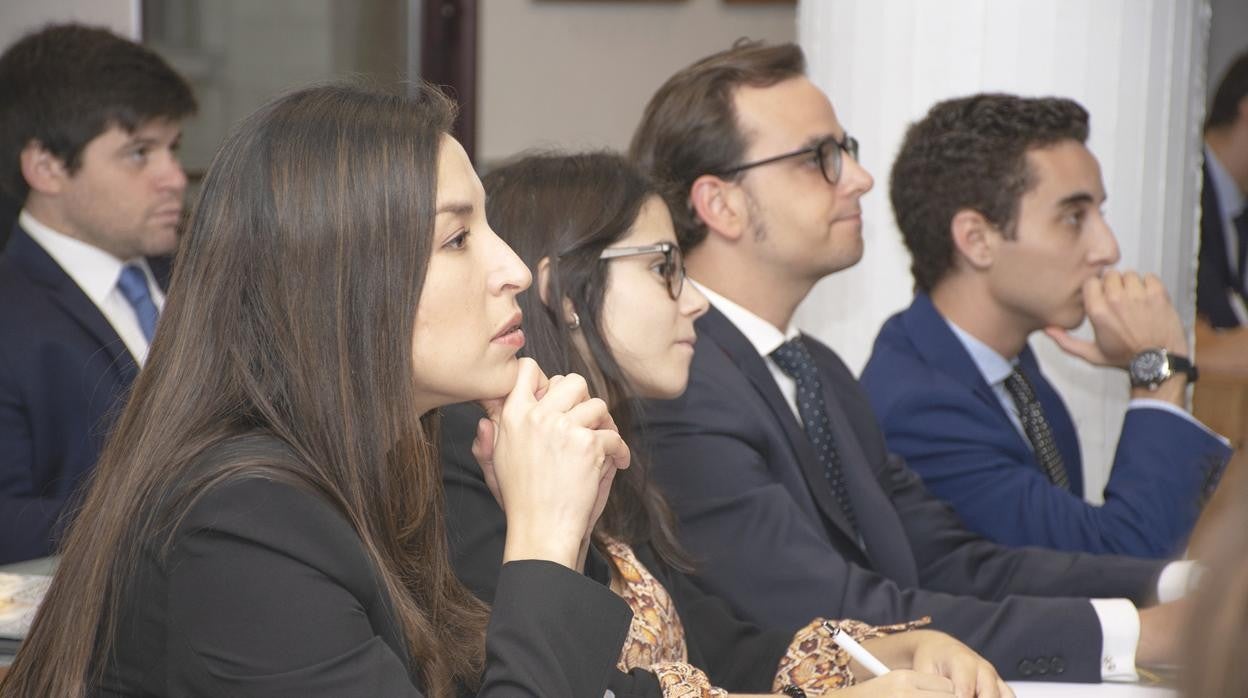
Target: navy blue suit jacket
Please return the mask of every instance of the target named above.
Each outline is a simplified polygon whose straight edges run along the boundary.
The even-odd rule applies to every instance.
[[[137,374],[138,365],[105,317],[64,270],[21,227],[15,227],[0,259],[0,564],[52,554],[62,512],[99,455],[108,426]],[[168,262],[149,260],[162,284],[168,275]]]
[[[1003,676],[1094,682],[1100,680],[1101,629],[1092,606],[1083,597],[1126,597],[1143,604],[1152,594],[1161,563],[1131,558],[1069,554],[1039,549],[1011,549],[987,541],[964,528],[948,506],[927,492],[918,476],[887,448],[868,401],[851,373],[830,348],[806,337],[824,383],[824,396],[865,547],[861,547],[837,505],[808,440],[762,359],[744,335],[714,307],[696,322],[698,337],[687,392],[676,400],[647,402],[644,421],[653,449],[652,472],[680,520],[681,538],[699,561],[699,583],[729,601],[740,616],[765,626],[796,630],[814,617],[855,618],[880,625],[931,615],[934,627],[960,638],[993,662]]]
[[[1031,349],[1025,348],[1018,363],[1036,390],[1072,483],[1070,492],[1051,484],[1024,436],[1020,434],[970,356],[926,294],[918,294],[909,308],[885,322],[861,379],[885,433],[889,448],[905,458],[933,493],[951,503],[969,529],[1007,545],[1035,545],[1065,550],[1165,558],[1180,553],[1200,511],[1206,490],[1215,483],[1231,453],[1229,448],[1202,427],[1162,409],[1138,408],[1127,411],[1102,507],[1083,501],[1082,465],[1076,428],[1063,401],[1042,374]]]
[[[1197,287],[1197,312],[1216,328],[1239,327],[1239,320],[1232,307],[1228,293],[1237,294],[1247,302],[1238,271],[1238,261],[1229,258],[1225,237],[1221,207],[1206,163],[1202,168],[1201,227]]]

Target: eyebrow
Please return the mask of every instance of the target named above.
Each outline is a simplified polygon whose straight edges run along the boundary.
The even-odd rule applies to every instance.
[[[1077,192],[1067,196],[1057,202],[1058,208],[1063,208],[1075,206],[1093,204],[1096,200],[1093,195],[1087,192]]]
[[[473,204],[468,202],[447,202],[437,208],[435,215],[452,214],[462,216],[470,216],[474,210]]]

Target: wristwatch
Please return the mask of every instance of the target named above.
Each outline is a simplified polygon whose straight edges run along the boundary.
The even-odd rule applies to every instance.
[[[1198,371],[1195,365],[1186,357],[1171,353],[1161,348],[1151,348],[1140,352],[1129,362],[1128,370],[1132,387],[1145,387],[1150,390],[1155,390],[1165,381],[1177,373],[1185,374],[1189,383],[1194,383],[1198,377]]]

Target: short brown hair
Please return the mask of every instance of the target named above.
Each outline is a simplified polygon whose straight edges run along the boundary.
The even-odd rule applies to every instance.
[[[950,223],[960,209],[975,209],[1008,238],[1013,238],[1021,197],[1036,184],[1026,160],[1027,151],[1069,140],[1085,143],[1089,128],[1088,112],[1079,104],[1066,98],[1028,98],[1005,94],[983,93],[936,103],[924,118],[909,127],[891,172],[890,195],[894,215],[912,259],[911,269],[917,291],[930,292],[953,266],[955,256]]]
[[[64,163],[71,175],[78,170],[85,145],[114,125],[130,133],[150,120],[165,119],[176,122],[194,113],[197,107],[190,85],[152,50],[104,29],[75,24],[50,25],[20,39],[0,55],[0,189],[22,203],[30,189],[20,169],[20,152],[34,140]]]
[[[695,179],[704,174],[720,172],[739,164],[748,146],[738,126],[734,104],[734,90],[740,86],[765,87],[805,74],[805,60],[801,48],[792,43],[770,46],[757,41],[739,40],[730,49],[709,56],[679,71],[665,82],[650,100],[630,145],[630,156],[655,182],[671,213],[680,247],[687,251],[701,243],[707,234],[706,226],[689,206],[689,191]]]

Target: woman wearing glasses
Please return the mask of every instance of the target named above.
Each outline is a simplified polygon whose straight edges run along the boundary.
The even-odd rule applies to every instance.
[[[643,175],[620,158],[609,154],[528,156],[486,175],[488,216],[537,277],[534,290],[520,295],[529,341],[524,352],[548,370],[589,376],[591,393],[607,401],[627,442],[640,447],[630,404],[632,397],[673,398],[686,389],[695,336],[694,320],[707,310],[707,301],[685,278],[669,212]],[[845,687],[844,696],[909,696],[951,694],[990,696],[1011,695],[989,664],[952,638],[932,631],[899,632],[909,627],[874,628],[851,620],[826,624],[817,619],[798,633],[765,631],[738,620],[720,600],[703,594],[686,575],[693,567],[676,540],[669,511],[637,461],[617,478],[595,533],[584,573],[610,585],[634,610],[634,622],[610,686],[617,695],[682,696],[776,693],[814,696]],[[444,424],[444,467],[453,564],[464,583],[486,601],[497,600],[497,568],[509,531],[488,483],[492,455],[488,450],[490,423],[465,406],[449,409]],[[874,680],[830,640],[836,625],[855,636],[890,667],[904,669]]]
[[[531,360],[515,358],[524,341],[516,297],[532,280],[527,269],[486,223],[482,188],[463,149],[448,133],[453,106],[429,87],[412,99],[345,87],[318,87],[282,97],[236,126],[215,157],[179,252],[175,275],[152,351],[98,465],[50,591],[0,693],[6,698],[109,696],[448,696],[467,692],[492,696],[602,696],[631,618],[627,604],[579,573],[586,540],[617,467],[627,467],[628,453],[604,408],[570,378],[547,383]],[[500,395],[493,403],[492,477],[506,503],[507,540],[502,546],[493,614],[457,581],[448,561],[438,458],[432,442],[439,405]]]

